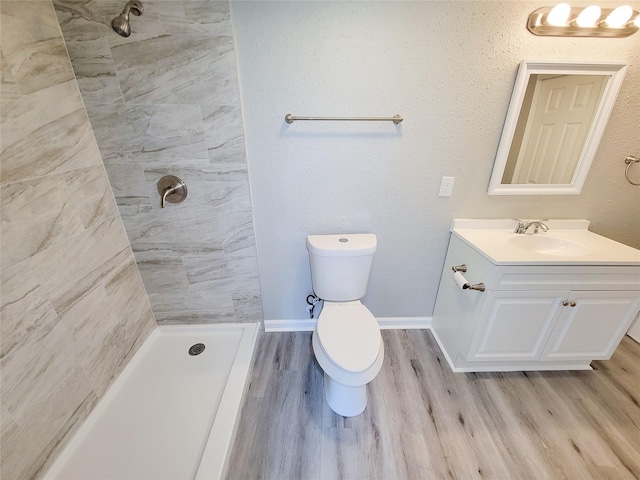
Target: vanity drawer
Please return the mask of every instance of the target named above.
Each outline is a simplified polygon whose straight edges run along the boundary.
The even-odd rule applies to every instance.
[[[543,290],[548,291],[565,290],[606,290],[629,291],[640,290],[640,267],[634,266],[499,266],[494,269],[490,279],[485,280],[486,287],[491,290],[519,291],[530,290]]]

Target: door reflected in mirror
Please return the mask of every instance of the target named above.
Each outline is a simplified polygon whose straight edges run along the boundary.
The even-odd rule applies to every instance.
[[[580,193],[621,84],[626,67],[622,64],[581,64],[525,62],[520,65],[488,192],[497,195],[571,194]]]
[[[588,133],[593,121],[609,76],[599,75],[539,75],[535,74],[530,76],[501,184],[569,184],[573,176]]]

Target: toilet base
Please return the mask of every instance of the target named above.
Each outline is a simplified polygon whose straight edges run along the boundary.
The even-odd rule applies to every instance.
[[[361,386],[351,386],[345,385],[333,379],[325,372],[324,375],[324,385],[325,397],[330,408],[336,413],[345,417],[351,417],[359,415],[365,410],[368,400],[366,384]]]

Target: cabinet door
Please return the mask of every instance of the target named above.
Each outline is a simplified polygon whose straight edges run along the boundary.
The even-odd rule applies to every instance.
[[[541,360],[593,360],[610,358],[637,313],[640,306],[640,296],[639,292],[628,291],[624,292],[610,291],[593,292],[589,291],[572,292],[568,299],[569,305],[562,307],[563,311],[543,353]]]
[[[562,311],[561,303],[568,296],[570,292],[526,292],[518,291],[506,292],[486,291],[487,297],[482,310],[479,314],[479,320],[465,358],[469,361],[529,361],[539,359],[548,338]]]

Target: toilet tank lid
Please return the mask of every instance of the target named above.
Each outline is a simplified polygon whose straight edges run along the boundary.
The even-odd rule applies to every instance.
[[[375,234],[336,234],[332,235],[307,235],[307,248],[310,253],[320,256],[341,257],[361,256],[370,255],[376,251],[377,243],[377,239]]]

